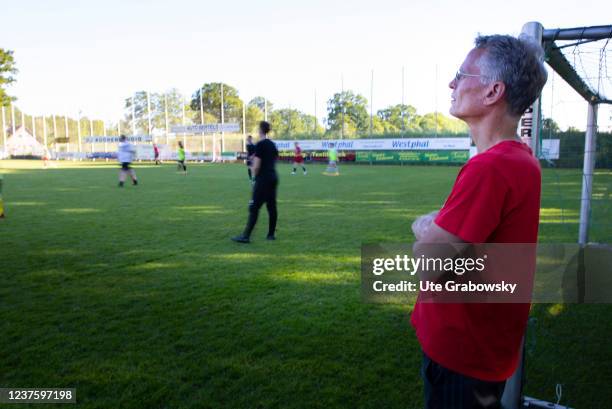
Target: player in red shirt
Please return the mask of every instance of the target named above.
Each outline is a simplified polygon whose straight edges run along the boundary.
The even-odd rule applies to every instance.
[[[539,164],[529,148],[516,135],[519,118],[540,94],[548,76],[542,62],[542,47],[526,39],[496,35],[479,37],[449,86],[452,90],[450,114],[467,122],[478,153],[462,167],[449,196],[439,213],[427,216],[431,222],[415,222],[415,255],[437,257],[425,243],[536,243],[538,233],[541,177]],[[530,306],[524,303],[507,304],[499,303],[437,303],[418,300],[410,318],[423,352],[423,376],[426,408],[501,408],[501,398],[506,381],[516,369]]]
[[[154,154],[154,161],[156,165],[159,165],[161,163],[159,157],[159,149],[158,147],[154,142],[153,146]]]
[[[153,154],[155,157],[155,164],[158,165],[162,162],[159,159],[159,147],[156,145],[158,144],[153,144]]]
[[[294,161],[293,166],[293,170],[291,174],[294,175],[296,174],[296,170],[298,166],[302,166],[303,174],[306,175],[308,174],[304,165],[304,159],[302,155],[302,151],[300,147],[299,146],[298,142],[295,142]]]

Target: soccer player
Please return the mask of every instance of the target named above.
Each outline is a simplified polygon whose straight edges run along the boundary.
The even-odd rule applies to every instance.
[[[252,136],[248,134],[247,139],[246,147],[247,151],[247,158],[246,162],[248,173],[249,181],[254,182],[252,171],[251,166],[252,168],[252,163],[253,157],[255,153],[255,145],[252,140]]]
[[[120,141],[118,147],[117,157],[118,161],[121,165],[121,169],[119,175],[119,187],[123,187],[127,175],[129,174],[131,178],[132,182],[134,186],[138,185],[138,181],[134,170],[130,166],[132,162],[135,151],[133,145],[128,142],[125,135],[120,135]]]
[[[542,61],[543,51],[539,45],[527,39],[501,35],[477,36],[474,48],[470,51],[449,86],[452,90],[450,114],[466,122],[478,151],[460,170],[451,192],[439,213],[431,215],[428,223],[415,223],[415,256],[442,258],[457,255],[448,244],[455,246],[465,243],[531,243],[535,246],[538,233],[541,181],[541,170],[538,162],[527,145],[517,137],[517,126],[522,114],[539,96],[548,76]],[[530,303],[456,303],[420,302],[420,295],[410,318],[424,355],[422,372],[426,408],[501,408],[501,399],[507,379],[513,374],[521,358],[521,342],[524,335],[530,308]],[[435,248],[427,243],[437,243]],[[524,276],[526,271],[516,272]]]
[[[325,172],[324,173],[328,175],[340,176],[339,175],[339,170],[337,165],[338,157],[338,153],[335,147],[334,143],[330,143],[329,146],[328,155],[328,159],[329,161],[328,166]]]
[[[185,150],[182,141],[178,141],[177,162],[177,170],[180,171],[182,170],[184,175],[186,175],[187,171],[185,163]]]
[[[297,166],[301,166],[303,171],[303,174],[306,175],[307,173],[306,169],[304,165],[304,159],[302,155],[302,151],[300,147],[299,146],[298,142],[295,142],[294,159],[292,175],[295,175],[296,173]]]
[[[257,221],[259,210],[264,203],[266,203],[269,217],[269,224],[267,240],[275,240],[275,232],[277,220],[277,209],[276,200],[278,181],[275,165],[278,155],[278,151],[274,143],[267,136],[270,131],[270,124],[263,120],[259,125],[259,141],[255,147],[255,153],[253,159],[253,171],[255,178],[255,183],[253,187],[252,199],[249,204],[249,215],[246,227],[241,235],[232,238],[232,240],[241,243],[250,243],[250,236]]]
[[[156,165],[158,165],[161,163],[159,157],[159,150],[158,146],[154,143],[153,145],[154,155],[154,160]]]

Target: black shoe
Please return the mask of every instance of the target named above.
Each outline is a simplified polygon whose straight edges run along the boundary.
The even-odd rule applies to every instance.
[[[239,235],[239,236],[232,237],[231,240],[240,243],[250,243],[250,238],[243,235]]]
[[[266,238],[266,240],[272,240],[270,241],[276,240],[275,236],[273,235],[268,235]]]
[[[134,181],[133,182],[132,184],[135,186],[138,185],[138,181],[136,180]]]
[[[123,182],[119,182],[118,186],[121,187],[125,186],[124,185],[124,183]]]

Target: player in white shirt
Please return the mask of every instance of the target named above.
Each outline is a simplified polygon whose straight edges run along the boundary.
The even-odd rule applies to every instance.
[[[127,174],[129,174],[132,180],[132,185],[137,185],[138,183],[134,170],[130,167],[135,151],[134,147],[128,142],[125,135],[120,135],[120,142],[118,146],[117,158],[121,165],[121,169],[119,175],[119,187],[123,187],[125,179]]]

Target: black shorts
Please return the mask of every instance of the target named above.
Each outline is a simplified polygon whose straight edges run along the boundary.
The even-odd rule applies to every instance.
[[[130,170],[130,164],[132,163],[128,162],[122,162],[121,165],[122,170],[126,170],[126,171]]]

